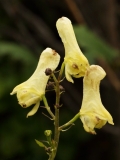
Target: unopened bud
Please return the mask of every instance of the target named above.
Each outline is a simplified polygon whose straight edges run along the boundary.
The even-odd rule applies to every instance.
[[[44,134],[47,136],[47,137],[52,135],[52,131],[50,130],[45,130]]]
[[[64,92],[65,90],[63,86],[61,85],[59,85],[59,88],[61,92]]]
[[[46,87],[47,90],[50,90],[54,89],[55,82],[51,82],[49,81]]]
[[[51,75],[52,74],[52,70],[50,68],[46,68],[45,73],[47,76]]]

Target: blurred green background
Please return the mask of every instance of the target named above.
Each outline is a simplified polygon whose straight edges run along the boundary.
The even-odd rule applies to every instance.
[[[107,125],[100,130],[97,130],[97,135],[95,136],[85,132],[83,128],[80,120],[77,120],[74,126],[69,130],[61,133],[59,146],[56,160],[102,160],[120,160],[120,51],[120,33],[119,29],[120,25],[120,0],[103,0],[99,1],[93,0],[89,1],[85,0],[10,0],[0,0],[0,160],[46,160],[48,157],[42,148],[41,148],[35,143],[34,139],[43,140],[45,139],[44,130],[49,129],[53,129],[53,122],[42,114],[47,112],[42,108],[39,108],[39,110],[34,116],[27,118],[25,117],[31,108],[23,109],[18,103],[15,95],[10,97],[10,93],[15,86],[28,79],[35,69],[41,52],[47,47],[55,49],[61,56],[61,63],[64,57],[64,50],[63,45],[59,36],[55,25],[58,18],[65,16],[71,19],[78,42],[81,49],[88,59],[91,64],[97,64],[103,67],[107,74],[106,78],[102,81],[100,90],[103,104],[112,115],[115,125],[113,126]],[[79,111],[82,100],[82,78],[76,79],[74,85],[65,80],[62,84],[64,87],[66,92],[62,95],[61,100],[63,106],[60,110],[60,125],[66,122],[71,118]],[[55,96],[54,91],[46,94],[52,110],[55,102]]]

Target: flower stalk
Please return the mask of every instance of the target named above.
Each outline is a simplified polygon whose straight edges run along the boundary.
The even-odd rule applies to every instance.
[[[65,65],[64,61],[61,66],[60,73],[59,71],[58,81],[61,80],[64,70],[65,66]]]
[[[69,126],[74,124],[75,121],[79,118],[80,118],[80,114],[78,112],[72,119],[63,125],[59,127],[60,132],[61,131],[65,128],[69,127]]]
[[[43,96],[43,99],[42,99],[44,103],[46,109],[52,118],[54,120],[55,120],[55,116],[52,112],[48,104],[47,100],[45,96]]]

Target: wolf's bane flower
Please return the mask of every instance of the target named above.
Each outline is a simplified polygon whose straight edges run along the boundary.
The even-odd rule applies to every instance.
[[[67,80],[73,83],[75,83],[74,82],[71,76],[78,78],[84,76],[86,71],[89,66],[89,64],[87,58],[84,56],[79,47],[75,36],[71,22],[68,18],[64,17],[61,18],[57,20],[56,25],[59,35],[61,38],[64,45],[65,51],[65,56],[64,60],[65,64],[65,75]]]
[[[83,124],[84,129],[88,132],[93,133],[91,134],[96,134],[94,128],[102,128],[107,122],[113,125],[114,125],[112,117],[109,112],[105,109],[101,101],[99,90],[100,81],[104,78],[106,74],[105,72],[100,66],[96,65],[91,65],[89,69],[87,71],[83,80],[83,97],[82,106],[80,110],[80,118]]]
[[[37,111],[39,107],[40,103],[41,99],[42,101],[42,97],[45,93],[45,90],[49,76],[48,77],[45,73],[46,68],[50,68],[52,71],[56,69],[59,63],[60,59],[60,58],[59,54],[55,52],[55,51],[50,48],[47,48],[42,52],[36,69],[32,76],[26,81],[15,87],[10,95],[17,94],[17,98],[20,105],[24,108],[28,107],[34,104],[36,104],[35,105],[31,111],[27,114],[27,117],[30,116],[34,115]]]

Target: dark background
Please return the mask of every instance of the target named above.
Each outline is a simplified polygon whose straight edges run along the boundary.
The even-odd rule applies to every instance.
[[[116,160],[120,160],[120,81],[120,29],[120,2],[116,0],[68,0],[0,0],[0,160],[37,160],[48,159],[48,157],[42,148],[41,148],[35,143],[34,139],[43,140],[45,139],[44,130],[49,129],[53,129],[53,122],[43,115],[42,112],[47,113],[42,107],[33,117],[26,118],[26,114],[30,111],[31,108],[23,109],[17,102],[16,96],[10,96],[10,93],[15,86],[28,79],[35,69],[41,52],[47,47],[55,49],[61,56],[61,63],[64,57],[64,50],[62,42],[57,33],[56,24],[57,19],[63,16],[68,17],[72,21],[78,42],[81,49],[91,63],[89,64],[97,64],[103,67],[107,74],[106,78],[101,82],[101,96],[103,104],[113,117],[115,125],[113,126],[108,124],[100,130],[96,130],[97,135],[92,135],[84,131],[81,121],[77,120],[74,126],[70,130],[61,133],[59,146],[56,160]],[[61,102],[63,106],[60,110],[60,124],[67,122],[71,118],[79,111],[82,100],[82,78],[78,79],[74,79],[74,85],[65,80],[62,85],[63,85],[66,91],[61,98]],[[46,94],[50,105],[53,108],[55,97],[54,91]]]

